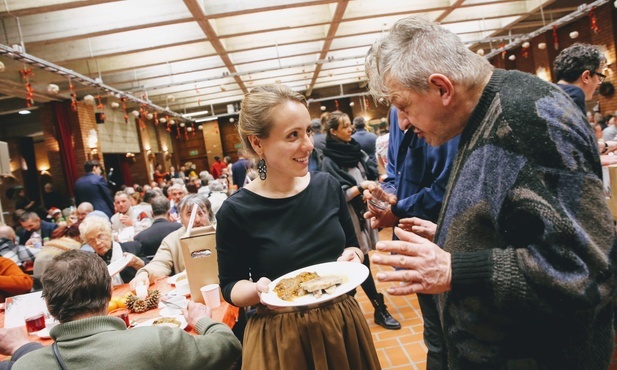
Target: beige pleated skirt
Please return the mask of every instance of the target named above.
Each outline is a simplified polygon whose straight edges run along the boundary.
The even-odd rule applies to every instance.
[[[273,312],[263,306],[259,307],[256,314],[249,319],[244,336],[243,359],[242,370],[368,370],[381,369],[369,328],[357,302],[353,297],[347,295],[342,299],[309,310],[280,313]]]

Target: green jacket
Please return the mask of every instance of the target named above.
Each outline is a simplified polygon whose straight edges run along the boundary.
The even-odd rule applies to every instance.
[[[58,344],[59,352],[68,369],[129,369],[133,370],[176,369],[228,369],[241,353],[241,345],[230,329],[224,324],[215,322],[208,318],[200,319],[195,330],[200,335],[192,335],[177,328],[157,326],[135,328],[127,330],[123,321],[112,316],[95,316],[58,325],[51,330],[51,336]],[[56,369],[60,368],[53,354],[51,345],[32,352],[19,359],[13,366],[13,370]]]

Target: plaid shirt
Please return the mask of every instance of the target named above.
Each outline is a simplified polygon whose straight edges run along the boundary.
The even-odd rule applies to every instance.
[[[20,266],[25,262],[34,260],[40,249],[32,248],[16,244],[12,240],[5,238],[0,238],[0,256],[10,259]]]

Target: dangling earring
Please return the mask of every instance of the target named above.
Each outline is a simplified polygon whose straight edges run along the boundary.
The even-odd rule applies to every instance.
[[[266,180],[267,174],[267,166],[264,159],[262,158],[260,159],[259,159],[257,163],[257,167],[259,174],[259,176],[262,181]]]

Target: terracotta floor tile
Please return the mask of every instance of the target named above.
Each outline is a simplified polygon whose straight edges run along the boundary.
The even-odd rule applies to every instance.
[[[397,347],[386,348],[385,351],[392,366],[399,366],[411,363],[410,362],[410,358],[406,352]]]

